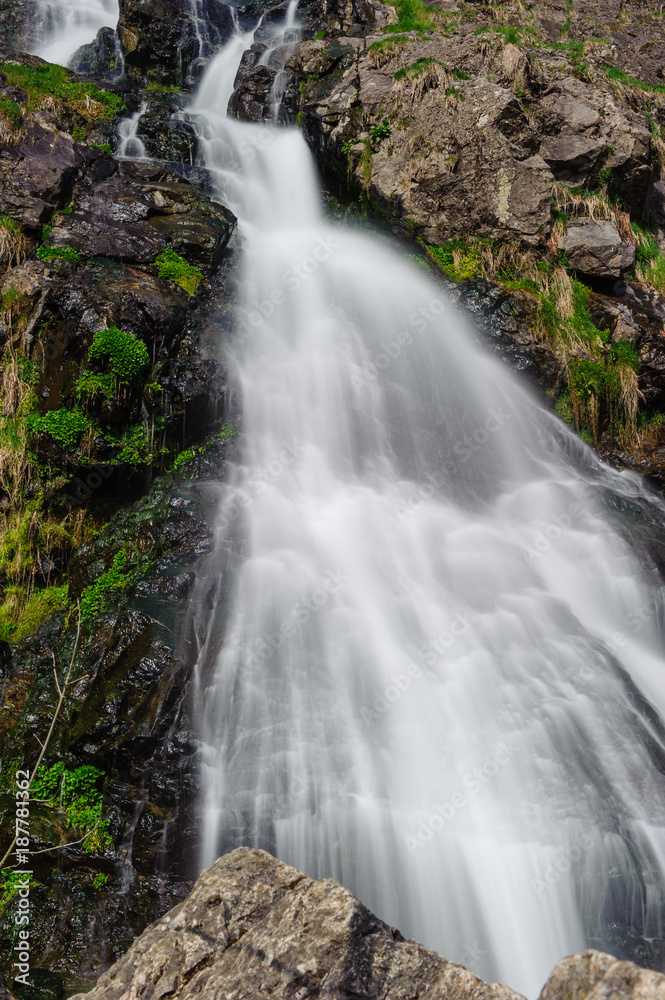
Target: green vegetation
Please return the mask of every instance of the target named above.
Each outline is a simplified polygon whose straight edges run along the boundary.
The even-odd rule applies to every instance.
[[[172,466],[172,471],[178,471],[192,462],[204,452],[206,445],[200,445],[191,449],[187,449],[180,452],[176,457]],[[236,428],[234,424],[230,422],[222,425],[221,429],[211,440],[210,444],[219,443],[223,443],[235,436],[236,432]]]
[[[109,880],[109,876],[107,874],[99,872],[94,876],[93,880],[93,884],[94,888],[101,892],[107,884]]]
[[[23,228],[21,224],[9,216],[0,213],[0,262],[10,266],[21,263],[27,253],[28,244],[23,232]],[[2,310],[11,309],[11,304],[7,297],[9,293],[5,293],[2,300]],[[7,299],[8,304],[4,305]]]
[[[94,148],[96,148],[108,154],[109,155],[113,155],[113,151],[111,146],[107,143],[102,143],[88,142],[88,145]]]
[[[370,137],[373,142],[380,143],[382,139],[390,137],[392,130],[388,117],[386,117],[379,123],[370,127]]]
[[[397,9],[398,19],[396,24],[385,27],[384,32],[396,33],[434,30],[436,26],[431,16],[437,9],[428,5],[422,0],[393,0],[392,5]]]
[[[145,430],[141,424],[128,429],[125,433],[123,440],[124,446],[118,457],[118,461],[135,469],[141,466],[149,464],[152,460],[152,454],[150,450],[150,445]]]
[[[315,40],[323,40],[325,37],[325,31],[321,30],[321,31],[317,32],[314,37]]]
[[[144,89],[147,93],[158,93],[172,95],[181,93],[181,87],[174,84],[163,84],[155,82],[149,82]]]
[[[14,643],[36,633],[39,627],[56,611],[66,609],[68,602],[67,594],[68,588],[66,584],[31,591],[27,597],[23,587],[6,587],[0,607],[0,640]]]
[[[496,33],[500,34],[503,38],[505,44],[512,44],[516,46],[519,46],[523,30],[510,25],[492,25],[491,30]]]
[[[430,57],[421,57],[408,67],[401,68],[393,74],[393,79],[398,80],[407,77],[414,79],[418,77],[433,65],[439,65],[445,69],[445,65],[437,59]]]
[[[21,872],[12,868],[5,868],[0,871],[0,915],[4,912],[15,897],[20,889],[26,885],[25,875]],[[31,874],[28,883],[30,888],[38,887],[40,885]]]
[[[59,259],[75,262],[82,260],[80,254],[75,248],[63,248],[40,246],[37,251],[37,255],[40,260],[44,262],[50,262]]]
[[[110,118],[125,107],[121,97],[114,93],[100,89],[95,83],[72,79],[65,68],[47,63],[33,67],[19,65],[12,62],[5,62],[0,65],[0,69],[5,75],[9,85],[20,88],[28,93],[28,106],[30,110],[38,110],[45,98],[53,98],[65,101],[71,106],[87,121],[91,122]]]
[[[368,49],[368,52],[374,52],[378,53],[385,52],[390,53],[395,51],[397,46],[400,46],[408,43],[411,39],[405,36],[399,35],[395,35],[378,41],[371,44]]]
[[[185,290],[190,295],[194,295],[198,286],[204,277],[201,271],[194,266],[187,263],[181,256],[171,249],[166,249],[159,254],[155,260],[159,270],[158,274],[160,278],[164,278],[173,281]]]
[[[100,614],[106,607],[109,601],[117,601],[120,594],[133,580],[134,574],[128,569],[128,556],[125,549],[121,549],[116,554],[110,568],[102,574],[94,583],[83,590],[80,601],[81,619],[86,620]]]
[[[90,429],[90,422],[86,415],[78,407],[71,410],[64,408],[47,411],[43,416],[33,415],[28,418],[28,428],[31,433],[48,433],[64,450],[72,450],[77,446],[82,435]]]
[[[86,370],[81,374],[77,380],[75,390],[76,398],[80,401],[94,401],[99,398],[110,398],[115,394],[117,387],[117,380],[113,373],[99,374]]]
[[[144,342],[138,339],[132,334],[121,330],[116,327],[110,327],[96,332],[89,350],[89,359],[96,361],[109,361],[112,375],[116,378],[118,384],[131,385],[139,384],[150,362],[148,351]],[[101,386],[107,383],[96,383]]]
[[[455,68],[450,72],[453,77],[462,81],[467,81],[471,79],[470,75],[459,69]]]
[[[636,223],[632,223],[632,228],[639,241],[636,253],[636,261],[635,272],[638,280],[651,284],[660,292],[665,292],[665,258],[659,247],[653,234],[644,227]]]
[[[665,85],[661,84],[651,84],[641,81],[629,74],[617,68],[605,64],[603,67],[609,80],[630,87],[653,93],[665,94]]]
[[[72,770],[67,770],[61,760],[47,770],[39,772],[31,788],[31,799],[65,812],[69,829],[75,834],[83,837],[83,849],[88,853],[98,853],[103,851],[105,847],[113,847],[113,841],[108,832],[110,821],[103,819],[103,787],[106,776],[103,771],[90,765],[84,765]]]
[[[22,121],[22,116],[20,108],[18,104],[12,101],[0,100],[0,117],[5,120],[8,126],[11,131],[16,131],[21,127]]]

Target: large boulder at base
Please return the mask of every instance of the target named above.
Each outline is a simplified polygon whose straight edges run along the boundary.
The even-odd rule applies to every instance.
[[[167,996],[173,1000],[198,997],[223,997],[227,1000],[257,1000],[262,997],[301,997],[411,1000],[418,996],[438,1000],[520,1000],[521,995],[500,984],[486,984],[463,967],[408,939],[375,917],[355,896],[331,879],[314,880],[260,850],[240,848],[224,856],[200,876],[187,899],[145,930],[122,959],[102,975],[91,992],[77,995],[73,1000],[155,1000]],[[561,961],[543,991],[542,1000],[598,1000],[611,994],[615,1000],[664,1000],[665,976],[593,951]]]
[[[569,223],[567,233],[559,239],[559,246],[566,255],[571,266],[580,273],[607,278],[617,278],[634,264],[636,250],[629,244],[624,244],[615,223],[607,220],[595,221],[588,219],[578,219]]]

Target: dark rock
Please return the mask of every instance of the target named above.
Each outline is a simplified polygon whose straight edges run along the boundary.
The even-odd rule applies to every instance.
[[[21,221],[28,231],[39,233],[42,225],[48,219],[55,208],[63,204],[73,187],[74,182],[84,161],[81,151],[68,134],[51,132],[34,125],[18,147],[0,149],[0,212]]]
[[[257,122],[270,118],[271,114],[271,96],[273,83],[277,72],[264,65],[259,65],[247,71],[240,85],[233,93],[228,106],[229,113],[243,121],[250,121]]]
[[[232,232],[235,220],[227,210],[203,197],[187,182],[161,164],[120,163],[111,176],[83,189],[71,214],[62,217],[60,224],[52,229],[49,240],[51,246],[76,249],[82,256],[91,257],[103,256],[140,264],[152,264],[162,249],[172,248],[188,261],[210,270],[219,264]]]
[[[227,41],[234,29],[230,7],[215,0],[197,0],[193,5],[184,0],[158,0],[148,3],[143,0],[121,0],[118,33],[124,54],[126,71],[138,79],[145,78],[162,83],[193,84],[198,77],[204,61]]]
[[[582,273],[599,277],[619,277],[627,267],[631,267],[635,257],[635,247],[624,245],[616,225],[609,221],[594,221],[590,219],[577,219],[569,223],[567,233],[559,238],[559,245],[566,255],[571,267]]]
[[[122,63],[122,52],[116,31],[109,27],[101,27],[98,32],[95,40],[89,44],[81,46],[74,54],[69,64],[70,68],[77,74],[103,80],[114,80],[120,75]]]
[[[147,156],[163,161],[178,161],[185,164],[192,164],[196,157],[198,141],[192,124],[177,117],[177,109],[165,100],[161,101],[151,101],[147,109],[140,117],[137,133],[138,138],[143,142]]]

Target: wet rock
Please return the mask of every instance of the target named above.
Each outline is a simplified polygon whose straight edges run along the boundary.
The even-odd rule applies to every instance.
[[[192,85],[198,76],[199,62],[207,58],[230,38],[233,32],[233,20],[229,6],[212,0],[202,0],[193,7],[187,0],[157,0],[148,4],[143,0],[121,0],[118,33],[124,54],[126,72],[138,79],[148,79],[159,83]]]
[[[50,234],[49,241],[51,246],[75,249],[84,257],[102,256],[140,264],[152,264],[159,253],[167,247],[173,249],[190,262],[211,269],[220,263],[234,227],[234,219],[228,211],[201,196],[193,186],[160,164],[121,163],[111,176],[84,187],[71,213],[64,216]]]
[[[146,155],[161,161],[189,164],[194,162],[198,146],[198,142],[194,128],[188,121],[183,121],[177,114],[178,109],[166,100],[151,101],[147,109],[141,116],[138,126],[137,135],[144,144]]]
[[[39,5],[39,0],[0,0],[0,38],[2,47],[11,50],[22,52],[26,51],[32,47],[36,40],[35,28],[39,19],[38,15]]]
[[[246,72],[241,83],[233,93],[228,106],[229,113],[243,121],[249,121],[258,122],[269,118],[271,110],[271,93],[276,74],[276,71],[264,65],[260,65]]]
[[[49,131],[38,126],[31,126],[25,138],[18,147],[0,149],[0,212],[21,221],[28,231],[38,233],[55,208],[64,203],[84,162],[84,154],[68,134]]]
[[[94,41],[77,49],[70,61],[69,66],[75,73],[101,80],[113,80],[119,77],[122,65],[122,54],[118,37],[116,31],[108,26],[100,28]]]
[[[624,244],[616,225],[609,221],[594,221],[590,219],[577,219],[569,223],[567,233],[559,238],[559,246],[566,255],[571,267],[584,274],[607,278],[617,278],[634,264],[635,256],[635,248],[629,244]]]
[[[344,996],[385,997],[402,1000],[423,994],[433,998],[474,997],[484,1000],[518,1000],[520,995],[501,985],[488,986],[471,973],[412,941],[405,941],[399,931],[384,924],[348,891],[331,879],[313,880],[262,851],[240,848],[222,858],[201,875],[187,900],[145,931],[125,958],[104,974],[89,995],[92,1000],[129,998],[138,981],[155,983],[152,996],[168,994],[179,1000],[203,993],[231,998],[315,994],[323,999]]]

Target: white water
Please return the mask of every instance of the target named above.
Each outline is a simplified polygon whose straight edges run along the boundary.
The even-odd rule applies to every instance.
[[[649,936],[662,936],[665,835],[664,785],[645,744],[661,745],[660,735],[633,705],[622,667],[658,711],[664,709],[660,591],[618,532],[606,497],[645,498],[638,479],[609,471],[555,419],[541,410],[508,372],[475,346],[472,334],[435,285],[374,239],[331,226],[323,217],[313,162],[299,131],[238,123],[225,117],[237,65],[252,35],[236,36],[210,65],[191,110],[201,134],[204,161],[216,180],[220,199],[237,214],[244,249],[239,329],[227,346],[242,407],[241,458],[230,467],[222,495],[212,572],[223,595],[200,642],[200,715],[206,747],[204,864],[240,843],[264,847],[313,876],[333,875],[390,924],[483,974],[535,997],[556,960],[592,941],[609,921],[618,920]]]
[[[119,11],[118,0],[40,0],[39,13],[39,23],[35,31],[39,40],[33,48],[33,53],[50,62],[67,66],[79,46],[93,42],[100,28],[107,26],[115,28],[117,24]]]
[[[121,160],[148,160],[144,143],[138,135],[138,130],[140,123],[140,119],[147,109],[147,103],[143,102],[137,111],[130,116],[120,121],[118,128],[118,146],[114,158]]]

